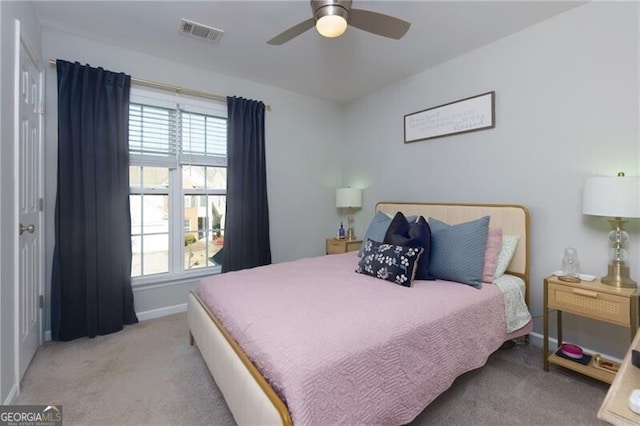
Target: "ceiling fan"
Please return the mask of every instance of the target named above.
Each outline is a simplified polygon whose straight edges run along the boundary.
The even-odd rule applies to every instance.
[[[315,26],[319,33],[326,37],[337,37],[343,34],[349,24],[362,30],[388,38],[399,39],[403,37],[410,27],[410,23],[395,17],[372,11],[351,8],[352,0],[311,0],[311,8],[314,16],[288,29],[266,42],[271,45],[280,45],[300,35]]]

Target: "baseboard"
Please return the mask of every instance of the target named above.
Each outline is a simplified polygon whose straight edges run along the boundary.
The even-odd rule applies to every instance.
[[[175,305],[136,313],[138,320],[141,321],[149,320],[187,311],[187,303],[182,303],[184,304]],[[51,331],[46,329],[45,334],[45,341],[51,341]]]
[[[543,348],[544,344],[544,336],[539,333],[532,332],[529,336],[530,336],[530,344]],[[604,353],[599,354],[606,359],[620,363],[622,363],[622,360],[618,358]],[[556,338],[551,338],[550,336],[549,341],[550,348],[557,348],[558,342]],[[592,349],[583,347],[582,349],[587,353],[593,354],[594,353],[600,353]]]
[[[136,313],[139,321],[143,321],[166,316],[187,311],[187,303],[182,303],[184,304],[175,305]]]
[[[12,388],[8,394],[6,399],[3,403],[3,405],[12,405],[18,395],[18,387],[15,383],[12,387]]]

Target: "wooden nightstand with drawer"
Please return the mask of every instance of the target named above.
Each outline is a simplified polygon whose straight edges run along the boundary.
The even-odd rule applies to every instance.
[[[357,251],[361,247],[362,240],[352,240],[332,238],[326,238],[326,254],[335,254],[346,253],[352,251]]]
[[[574,361],[560,357],[553,352],[549,352],[549,310],[554,308],[557,312],[557,336],[558,346],[563,342],[562,323],[562,313],[567,312],[577,315],[607,322],[629,328],[632,341],[638,328],[638,289],[632,288],[619,288],[601,283],[599,279],[589,282],[583,281],[576,283],[562,281],[553,276],[544,279],[544,370],[548,371],[550,363],[562,366],[605,382],[611,383],[615,377],[615,373],[592,367],[593,360],[587,365],[583,365]]]

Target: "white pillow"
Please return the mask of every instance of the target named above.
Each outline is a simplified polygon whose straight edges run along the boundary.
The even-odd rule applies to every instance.
[[[495,273],[494,278],[497,279],[503,275],[507,269],[513,257],[517,247],[520,237],[512,235],[503,235],[502,245],[497,259],[497,264]]]

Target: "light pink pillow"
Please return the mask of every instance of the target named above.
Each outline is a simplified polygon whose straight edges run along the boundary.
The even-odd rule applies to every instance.
[[[486,283],[494,283],[494,275],[496,270],[498,257],[502,244],[502,228],[490,228],[488,232],[485,250],[484,264],[482,276],[482,281]]]

